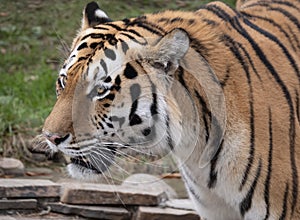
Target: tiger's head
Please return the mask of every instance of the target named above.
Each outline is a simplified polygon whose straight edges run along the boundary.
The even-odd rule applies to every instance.
[[[178,103],[170,91],[174,87],[173,77],[176,72],[180,71],[179,62],[185,55],[189,47],[189,36],[184,30],[176,29],[158,35],[151,35],[150,31],[140,27],[143,17],[114,22],[100,9],[96,3],[92,2],[88,4],[84,10],[81,29],[73,42],[70,54],[59,73],[58,79],[56,83],[57,101],[52,111],[46,120],[43,129],[43,134],[52,150],[61,151],[71,157],[71,162],[68,166],[69,173],[74,177],[84,178],[103,173],[112,162],[116,155],[126,151],[135,152],[148,152],[158,154],[164,154],[173,148],[181,140],[182,118]]]

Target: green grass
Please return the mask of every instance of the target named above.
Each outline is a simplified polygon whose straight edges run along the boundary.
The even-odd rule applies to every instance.
[[[45,118],[49,113],[55,101],[55,90],[54,86],[57,73],[64,58],[62,51],[64,41],[69,46],[71,41],[80,25],[81,15],[82,10],[88,1],[66,0],[0,0],[0,111],[0,154],[5,155],[8,145],[16,145],[13,140],[13,136],[17,134],[26,134],[35,135],[42,125]],[[166,0],[125,0],[121,1],[113,0],[108,1],[99,1],[101,8],[106,11],[111,18],[115,20],[127,17],[133,17],[145,13],[168,9],[194,10],[201,5],[209,1],[189,0],[180,1]],[[234,0],[228,0],[227,3],[233,5]]]

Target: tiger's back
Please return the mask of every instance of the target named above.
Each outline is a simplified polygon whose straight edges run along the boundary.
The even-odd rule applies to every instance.
[[[199,55],[199,59],[189,54],[190,49],[182,59],[181,64],[194,64],[199,63],[216,74],[225,98],[225,108],[218,111],[226,113],[226,129],[222,139],[205,166],[199,166],[199,161],[205,149],[206,144],[212,136],[212,122],[215,116],[203,87],[213,88],[213,82],[202,81],[199,85],[195,76],[180,66],[175,71],[174,78],[187,90],[194,101],[198,112],[200,129],[199,141],[190,157],[181,162],[181,153],[186,146],[176,145],[172,151],[182,164],[180,168],[188,191],[195,204],[200,215],[205,219],[300,219],[300,194],[299,190],[300,160],[300,13],[300,1],[259,1],[238,1],[238,11],[222,3],[214,2],[203,6],[196,12],[169,11],[113,22],[106,20],[105,16],[90,27],[86,25],[75,40],[72,65],[67,63],[63,73],[68,74],[67,89],[59,87],[61,95],[53,111],[45,122],[44,131],[50,141],[51,134],[59,134],[64,137],[68,134],[74,135],[73,121],[70,115],[71,107],[70,99],[73,95],[75,85],[79,77],[78,72],[83,74],[87,67],[91,68],[95,59],[109,73],[110,62],[103,61],[105,57],[118,63],[118,52],[111,49],[104,56],[97,54],[97,45],[111,44],[110,40],[99,36],[110,36],[122,42],[129,39],[138,41],[139,37],[157,37],[162,40],[175,29],[184,30],[189,36],[189,47]],[[153,105],[167,105],[169,119],[163,122],[169,134],[166,142],[171,148],[172,142],[176,144],[175,131],[179,123],[172,124],[176,119],[178,107],[171,106],[167,101],[161,103],[153,96],[149,115],[153,115]],[[112,88],[121,87],[120,75],[123,83],[133,81],[135,77],[129,76],[125,69],[122,74],[110,78],[111,82],[118,83]],[[132,62],[131,68],[135,75],[143,74],[148,64],[141,62]],[[97,112],[99,116],[105,112],[112,112],[110,100],[105,100],[106,105]],[[132,99],[134,93],[130,92],[125,97],[132,109],[137,108]],[[193,131],[187,124],[181,131],[183,138]],[[109,133],[109,128],[104,126],[107,120],[107,117],[100,123],[104,132]],[[137,115],[133,124],[142,123],[142,115]],[[138,82],[138,88],[143,88],[143,82]],[[121,92],[116,91],[111,99]],[[85,13],[95,13],[96,9]],[[151,80],[148,87],[153,87]],[[189,117],[182,114],[182,118]],[[138,89],[139,93],[145,92]],[[110,140],[115,140],[111,135]]]
[[[228,117],[227,131],[231,130],[233,134],[226,133],[222,148],[210,163],[210,169],[206,173],[205,182],[210,190],[206,192],[206,190],[188,186],[191,196],[203,207],[218,205],[210,210],[214,213],[219,207],[218,200],[214,201],[210,197],[218,196],[226,200],[246,219],[299,219],[299,195],[300,137],[300,109],[299,95],[300,89],[300,63],[299,30],[300,5],[297,1],[247,1],[237,12],[221,3],[210,3],[197,11],[203,23],[215,30],[222,45],[210,50],[211,54],[206,54],[204,50],[200,52],[214,69],[224,90]],[[203,177],[202,173],[198,176],[192,172],[194,166],[187,168],[183,173],[186,179],[192,183]],[[231,141],[233,135],[247,138],[240,141],[238,149],[234,150]],[[218,219],[223,218],[227,215],[220,211],[220,215],[208,212],[208,219]],[[235,129],[238,120],[244,125]],[[231,198],[234,191],[235,197],[240,196],[239,200]],[[224,165],[230,172],[224,172]],[[197,190],[204,192],[197,195]],[[240,136],[246,129],[246,134]],[[233,154],[239,155],[235,159]],[[231,216],[227,219],[236,218]],[[194,94],[196,100],[198,95]],[[192,174],[188,174],[189,170]]]
[[[299,27],[299,2],[293,1],[288,2],[272,1],[249,1],[240,7],[238,15],[228,9],[223,9],[213,4],[208,11],[222,20],[227,20],[224,31],[223,42],[231,53],[230,58],[236,63],[223,68],[233,68],[227,74],[220,77],[224,91],[230,90],[228,97],[235,97],[231,104],[238,106],[234,111],[246,122],[248,129],[247,139],[248,154],[246,158],[241,157],[239,162],[234,166],[243,166],[242,176],[236,179],[237,186],[240,192],[245,192],[237,206],[242,217],[253,219],[299,219],[299,196],[300,134],[299,124],[300,120],[299,105],[300,78]],[[226,109],[230,111],[230,105]],[[248,213],[252,208],[252,214]]]

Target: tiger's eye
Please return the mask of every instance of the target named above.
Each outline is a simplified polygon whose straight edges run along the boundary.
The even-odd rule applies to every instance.
[[[100,95],[106,92],[108,90],[104,88],[98,88],[97,91],[98,95]]]

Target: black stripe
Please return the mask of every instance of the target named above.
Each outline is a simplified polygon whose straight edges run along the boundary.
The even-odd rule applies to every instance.
[[[130,122],[129,123],[130,126],[138,125],[142,123],[142,120],[139,115],[135,114],[132,114],[133,111],[129,112],[131,113],[129,117]],[[130,109],[133,109],[134,108],[132,104],[132,108]],[[137,101],[135,102],[134,103],[134,104],[138,102]]]
[[[129,32],[139,37],[143,37],[142,38],[144,37],[135,30],[133,29],[126,29],[125,27],[125,29],[118,26],[112,23],[107,23],[109,24],[105,24],[112,27],[119,31],[122,31]],[[127,24],[128,23],[131,21],[127,20]],[[123,34],[125,35],[125,33],[120,33]]]
[[[108,30],[110,29],[100,26],[94,26],[93,29],[102,30]]]
[[[184,70],[180,65],[176,71],[176,75],[178,78],[180,84],[188,91],[189,91],[189,90],[186,83],[184,79]]]
[[[86,42],[82,43],[77,49],[78,52],[80,50],[88,47]]]
[[[209,52],[210,50],[205,46],[205,42],[204,44],[199,41],[199,40],[195,38],[191,38],[190,36],[191,47],[198,53],[202,55],[200,56],[206,57],[206,60],[209,56]]]
[[[231,50],[242,65],[245,72],[249,71],[248,70],[248,64],[246,63],[245,62],[242,55],[239,53],[239,49],[241,49],[243,51],[244,55],[247,59],[249,62],[251,67],[258,78],[261,82],[262,82],[261,78],[254,64],[250,54],[249,53],[246,49],[242,44],[237,42],[228,35],[225,34],[223,37],[226,41],[229,41],[229,49]],[[239,54],[235,54],[234,50],[235,51]],[[248,72],[249,76],[251,75]],[[231,48],[232,47],[234,48]]]
[[[100,65],[101,65],[106,75],[108,74],[108,71],[106,63],[102,58],[100,61]]]
[[[122,50],[125,55],[126,55],[126,53],[129,48],[128,44],[124,41],[121,39],[118,40],[122,43],[121,44]]]
[[[118,26],[114,24],[110,23],[107,23],[109,24],[105,24],[112,27],[119,31],[123,31],[131,33],[137,36],[138,37],[140,37],[144,39],[142,35],[141,35],[136,31],[132,29],[125,29]],[[124,33],[122,32],[121,34],[126,36],[132,40],[134,40],[134,41],[143,45],[145,43],[138,42],[137,39],[136,39],[132,36],[126,33]]]
[[[269,218],[270,212],[270,203],[269,198],[270,184],[272,169],[272,161],[273,155],[272,157],[273,151],[273,140],[272,117],[272,113],[270,107],[269,110],[269,144],[268,161],[268,165],[267,176],[265,182],[264,197],[266,205],[266,214],[264,220],[266,220]]]
[[[300,100],[298,91],[297,90],[295,91],[296,95],[296,110],[299,126],[300,124]]]
[[[240,24],[236,17],[229,22],[233,28],[239,32],[243,37],[248,40],[256,54],[269,71],[277,83],[280,87],[289,107],[289,113],[290,127],[289,131],[290,147],[290,153],[292,173],[293,183],[293,187],[292,185],[293,191],[292,211],[293,213],[297,203],[298,189],[298,178],[297,167],[295,159],[295,126],[294,109],[291,95],[288,90],[286,86],[278,74],[275,69],[258,45]],[[228,20],[229,15],[225,12],[219,7],[215,6],[205,8],[215,14],[221,18],[225,17],[224,18]]]
[[[110,45],[112,46],[116,46],[117,48],[116,44],[118,43],[118,41],[115,37],[114,35],[105,35],[107,36],[107,40]]]
[[[209,123],[212,122],[212,116],[211,112],[208,108],[206,103],[202,96],[199,94],[197,90],[194,90],[196,96],[202,109],[202,119],[204,124],[204,128],[206,132],[206,144],[209,138],[210,132],[210,128]],[[207,118],[208,116],[208,120]]]
[[[97,123],[97,117],[94,116],[93,118],[91,115],[90,119],[92,123],[97,129],[98,131],[100,129]],[[96,121],[95,122],[95,120],[96,120]]]
[[[300,48],[300,44],[298,38],[298,36],[297,36],[289,25],[286,25],[289,31],[293,37],[293,40],[296,41],[297,47],[299,50]]]
[[[80,61],[88,59],[90,57],[79,57],[77,61],[77,62],[81,62]],[[68,68],[71,69],[74,64],[70,67]]]
[[[188,189],[190,192],[198,202],[199,203],[201,203],[201,197],[197,194],[193,188],[188,185],[187,184]]]
[[[287,11],[281,8],[276,8],[272,7],[271,9],[270,7],[270,10],[279,12],[281,13],[290,20],[293,24],[297,26],[298,30],[300,30],[300,24],[297,18]]]
[[[146,127],[143,131],[142,129],[142,134],[146,137],[151,133],[151,129],[149,126],[147,129]]]
[[[139,37],[145,38],[135,30],[133,29],[128,29],[127,31]]]
[[[106,48],[104,50],[105,56],[112,60],[115,60],[116,58],[116,54],[113,50]]]
[[[191,182],[195,185],[197,186],[198,182],[197,184],[196,182],[192,177],[186,170],[183,166],[182,169],[185,171],[183,172],[182,173],[182,177],[184,181],[184,182],[188,183],[186,182]],[[201,198],[192,187],[188,184],[186,184],[187,187],[189,192],[193,195],[198,202],[199,203],[201,204],[202,202]]]
[[[60,76],[57,80],[57,84],[60,86],[58,87],[62,89],[63,87],[61,80],[61,78]]]
[[[152,99],[152,103],[150,107],[151,116],[153,116],[153,119],[156,120],[158,119],[157,115],[159,114],[158,109],[157,94],[157,90],[156,86],[153,82],[148,74],[146,75],[151,85]],[[138,62],[138,63],[141,67],[142,68],[143,68],[142,64]]]
[[[240,212],[243,217],[244,217],[245,213],[251,209],[253,196],[257,185],[257,183],[261,173],[262,163],[261,159],[260,158],[259,163],[256,173],[255,178],[246,196],[242,202],[240,204]]]
[[[114,128],[113,125],[114,124],[108,123],[105,124],[110,128]]]
[[[287,6],[292,8],[293,9],[298,9],[296,10],[300,11],[300,9],[290,1],[271,1],[273,6],[275,3],[281,5]],[[296,0],[298,1],[300,0]]]
[[[152,103],[150,109],[151,115],[153,116],[157,114],[158,114],[157,107],[157,96],[156,92],[152,92]]]
[[[138,105],[138,99],[141,93],[141,88],[139,84],[135,83],[136,84],[132,84],[130,88],[130,92],[132,101],[132,103],[129,116],[129,125],[131,126],[139,124],[143,123],[142,122],[141,118],[135,113],[137,109]]]
[[[98,124],[102,129],[103,131],[104,129],[104,128],[103,124],[99,121]]]
[[[238,47],[241,47],[241,45],[237,43],[227,35],[224,35],[224,40],[226,40],[226,44],[233,54],[238,61],[241,65],[246,75],[247,79],[247,83],[249,87],[249,103],[250,119],[249,117],[250,123],[250,147],[248,159],[248,164],[247,164],[241,184],[239,188],[241,191],[248,178],[249,173],[253,164],[254,157],[255,151],[255,134],[254,113],[254,109],[253,105],[254,101],[253,96],[253,90],[251,78],[248,65],[244,60],[243,57],[239,51]],[[245,48],[243,52],[246,52]]]
[[[227,84],[227,83],[230,78],[230,68],[228,65],[226,68],[226,74],[223,80],[220,80],[220,84],[223,89]]]
[[[290,153],[291,163],[292,173],[293,183],[292,187],[293,191],[292,196],[293,194],[292,207],[292,212],[294,212],[295,206],[296,208],[298,193],[298,178],[297,167],[295,157],[295,126],[294,109],[291,95],[286,86],[273,66],[256,43],[251,37],[241,26],[237,20],[235,18],[238,28],[243,31],[238,31],[243,35],[248,38],[248,40],[251,44],[252,48],[253,48],[257,55],[265,65],[276,81],[277,83],[280,87],[286,99],[287,103],[289,107],[289,113],[290,127],[289,131],[290,147]]]
[[[112,81],[112,79],[109,75],[104,81],[106,83],[108,83]]]
[[[224,10],[219,7],[215,6],[217,5],[210,4],[208,5],[203,5],[199,7],[198,11],[202,10],[206,10],[211,12],[217,16],[217,17],[221,18],[222,21],[229,22],[231,20],[231,16],[228,15]],[[219,10],[220,8],[220,12]]]
[[[212,26],[216,26],[219,24],[215,21],[210,19],[205,18],[201,20],[203,21],[201,22],[204,22],[208,25]]]
[[[195,19],[189,19],[188,22],[189,25],[191,25],[195,23]]]
[[[273,5],[274,3],[284,5],[292,8],[293,9],[298,9],[296,10],[300,11],[298,7],[295,5],[291,3],[291,0],[290,2],[286,1],[279,1],[273,0],[271,1]]]
[[[116,86],[120,86],[121,82],[121,79],[119,74],[115,79],[115,84]]]
[[[155,28],[151,25],[146,24],[142,23],[138,23],[137,26],[140,27],[141,27],[150,32],[159,36],[163,36],[165,34],[164,30],[163,32],[161,31],[156,30],[158,29],[153,29]]]
[[[223,147],[224,140],[223,139],[219,148],[213,158],[210,163],[211,165],[209,177],[208,188],[214,188],[216,184],[217,180],[217,174],[218,174],[216,170],[215,171],[216,167],[216,163],[217,164],[220,153],[222,151]]]
[[[275,36],[268,32],[260,28],[245,18],[244,20],[243,18],[244,23],[253,29],[254,29],[272,41],[278,44],[278,45],[282,50],[285,55],[290,62],[296,73],[298,77],[298,78],[300,82],[300,73],[295,61],[286,48]],[[225,11],[218,7],[214,5],[210,6],[212,7],[207,7],[206,9],[214,13],[219,17],[222,19],[225,19],[229,21],[229,22],[232,26],[234,28],[242,35],[247,39],[248,39],[246,35],[250,36],[249,35],[241,26],[238,19],[235,16],[234,19],[228,20],[231,18],[230,17]],[[299,24],[298,22],[298,27],[300,30]],[[231,21],[235,21],[234,23]],[[252,41],[254,42],[253,38]]]
[[[127,62],[126,67],[124,71],[124,76],[129,79],[133,79],[133,78],[137,77],[138,73],[137,72],[129,62],[128,64]]]
[[[104,39],[104,34],[101,34],[97,33],[99,34],[93,33],[89,34],[88,34],[82,37],[80,41],[82,41],[89,37],[93,38],[94,39],[98,39],[99,38]]]
[[[135,41],[136,42],[137,42],[135,38],[129,34],[125,33],[120,33],[123,35],[129,38],[130,39]]]
[[[271,19],[261,16],[249,14],[245,12],[241,12],[243,15],[248,16],[253,18],[258,19],[269,22],[269,23],[278,28],[280,32],[284,34],[284,35],[287,39],[291,46],[292,46],[293,50],[296,50],[295,46],[293,44],[292,40],[288,34],[282,27],[282,26],[277,23],[272,19]],[[297,41],[298,49],[299,47],[299,42]]]
[[[108,26],[109,26],[114,28],[119,31],[123,30],[123,29],[115,24],[111,23],[107,23],[103,25]]]
[[[150,32],[159,36],[163,36],[166,33],[164,29],[154,24],[152,24],[144,19],[138,18],[136,19],[135,19],[128,24],[128,26],[137,26],[142,28]]]
[[[249,4],[245,6],[243,6],[243,9],[245,9],[253,7],[258,7],[256,6],[260,7],[264,7],[268,8],[269,4],[264,2],[254,2],[256,3]]]
[[[115,94],[111,93],[109,94],[108,95],[104,97],[104,99],[108,99],[112,101],[114,100],[115,96]]]
[[[135,42],[136,43],[140,44],[141,45],[146,45],[147,43],[147,42],[143,37],[143,42],[138,41],[137,39],[129,34],[125,33],[121,33],[121,35],[123,35],[127,37],[131,40]]]
[[[280,4],[286,5],[286,6],[294,8],[292,9],[297,9],[299,12],[299,10],[295,5],[290,2],[284,1],[277,1],[273,0],[269,2],[256,2],[252,4],[250,4],[243,8],[257,7],[255,6],[264,7],[265,7],[269,9],[270,7],[271,6],[275,4],[275,3]]]
[[[245,19],[244,22],[245,24],[258,32],[270,40],[276,43],[281,49],[291,65],[295,71],[296,74],[298,78],[299,83],[300,81],[300,73],[297,65],[295,61],[285,46],[280,42],[276,36],[261,28],[256,25],[248,20],[249,19]]]
[[[163,17],[158,20],[159,24],[161,22],[169,23],[169,18],[168,18]]]
[[[287,212],[287,204],[288,196],[289,186],[287,182],[286,185],[286,186],[284,194],[282,209],[282,213],[279,219],[280,220],[284,220],[286,218]]]
[[[88,46],[93,49],[94,49],[100,44],[97,42],[93,42],[95,43],[92,43]]]
[[[183,18],[179,17],[174,17],[176,18],[172,18],[170,21],[171,23],[178,22],[182,22],[183,20]]]
[[[171,150],[172,152],[174,148],[173,141],[171,136],[170,125],[169,123],[170,119],[168,115],[166,116],[166,120],[165,124],[166,122],[167,132],[167,141],[168,145]]]
[[[130,93],[132,102],[133,102],[137,101],[141,93],[141,86],[137,83],[135,83],[131,85],[130,88]]]

